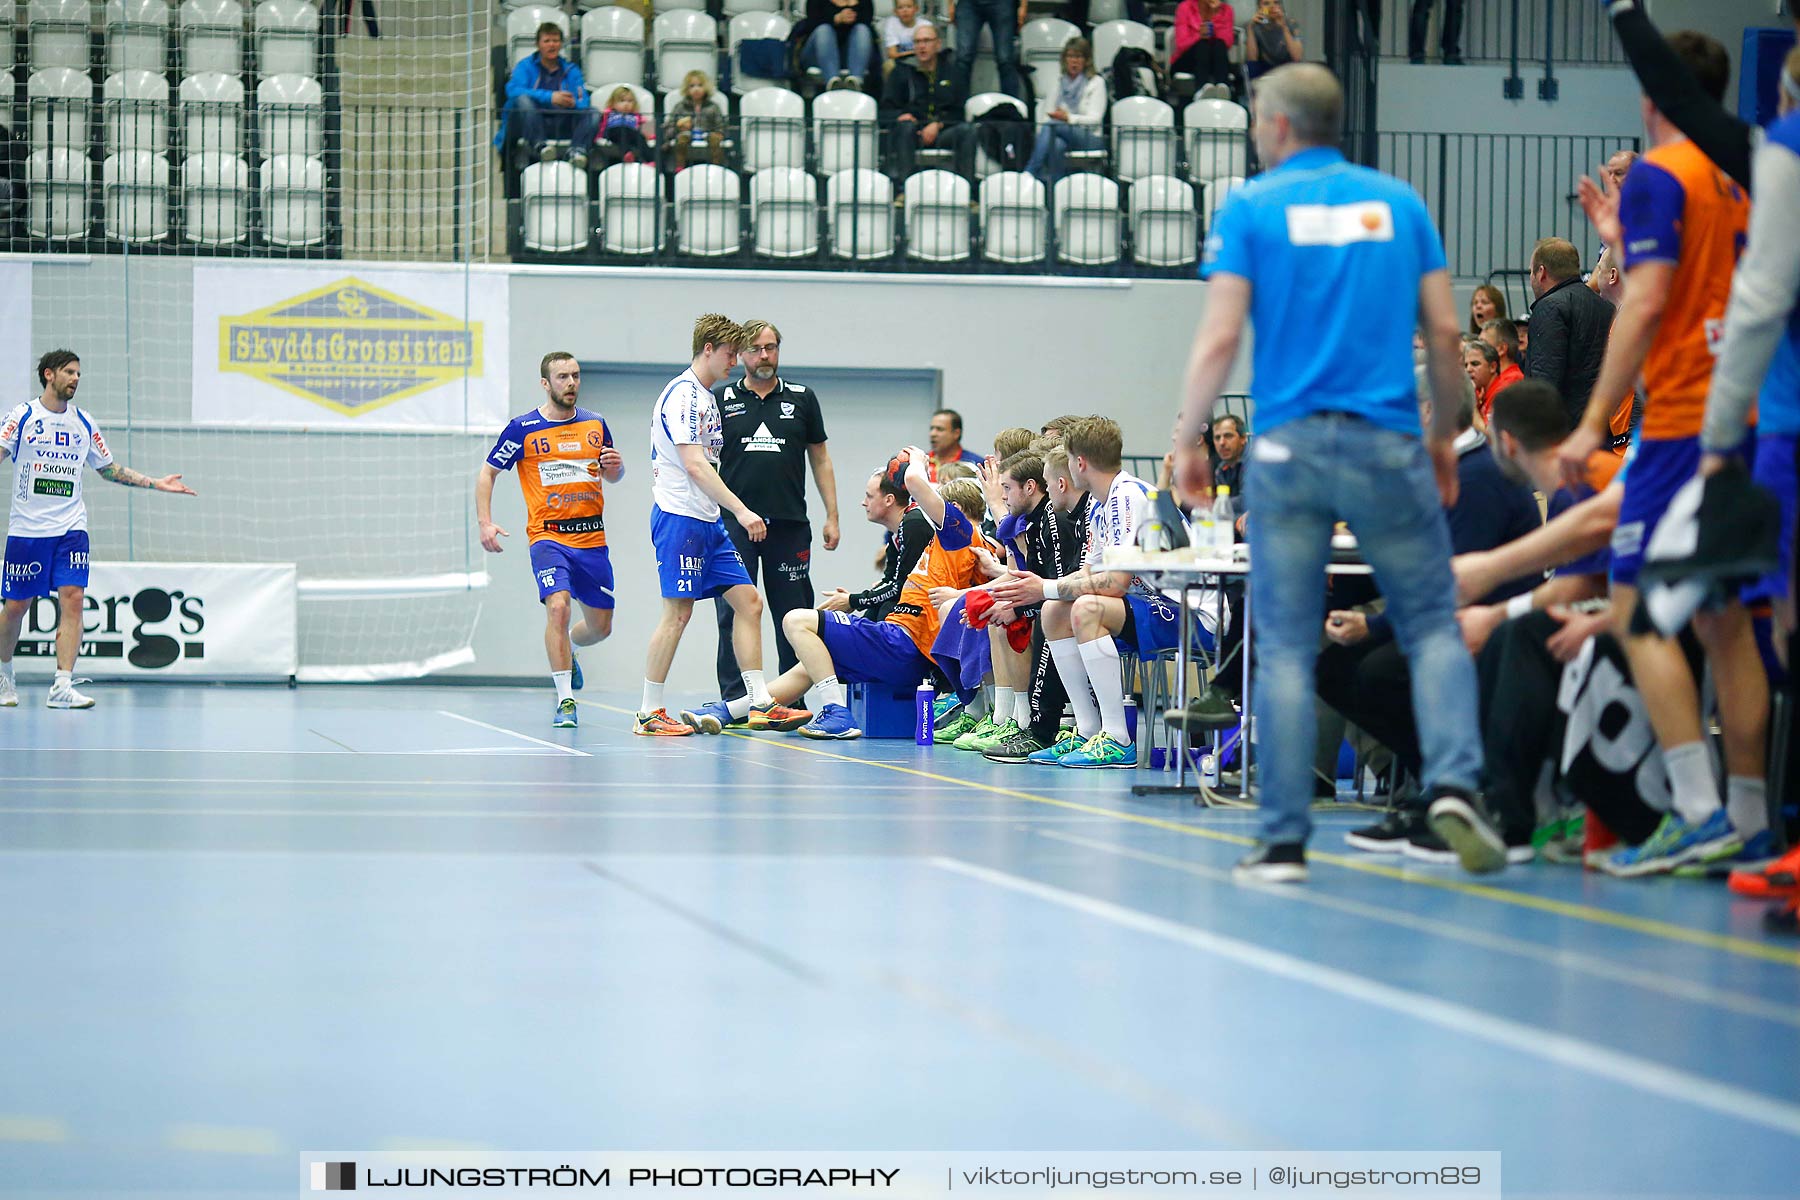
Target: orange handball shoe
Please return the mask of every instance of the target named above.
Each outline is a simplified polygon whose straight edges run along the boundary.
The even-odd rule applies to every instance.
[[[650,713],[637,713],[633,733],[640,736],[671,737],[683,737],[692,735],[694,730],[682,722],[671,719],[665,708],[660,708]]]
[[[1735,870],[1728,876],[1728,889],[1734,894],[1758,898],[1780,898],[1800,895],[1800,847],[1796,847],[1781,857],[1758,868]]]
[[[793,731],[808,723],[813,715],[809,710],[787,707],[773,701],[767,708],[752,707],[747,716],[748,728],[753,731],[773,730],[781,732]]]

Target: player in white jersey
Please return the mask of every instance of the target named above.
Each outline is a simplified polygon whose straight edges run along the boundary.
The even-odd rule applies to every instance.
[[[810,712],[778,705],[768,691],[762,668],[762,602],[721,519],[721,510],[728,507],[754,543],[767,536],[766,523],[731,491],[716,471],[723,443],[722,422],[711,389],[728,377],[746,336],[741,326],[718,314],[706,314],[695,321],[690,368],[666,385],[652,412],[651,461],[654,501],[651,530],[663,600],[662,615],[649,643],[643,693],[633,732],[648,736],[684,736],[697,732],[718,734],[729,721],[746,717],[751,728],[795,729],[811,719]],[[679,712],[679,720],[670,719],[663,696],[667,675],[696,600],[723,595],[734,612],[733,646],[746,687],[745,697]]]
[[[55,679],[48,698],[49,708],[89,708],[95,701],[75,690],[72,675],[81,640],[84,593],[88,578],[89,543],[82,487],[84,467],[92,467],[104,478],[123,485],[193,495],[178,474],[156,479],[115,463],[95,422],[72,403],[80,381],[80,360],[69,350],[52,350],[38,361],[36,376],[42,395],[9,411],[0,422],[0,463],[10,459],[15,463],[4,563],[0,586],[0,707],[17,706],[18,698],[12,659],[26,614],[36,599],[56,594],[59,606]]]

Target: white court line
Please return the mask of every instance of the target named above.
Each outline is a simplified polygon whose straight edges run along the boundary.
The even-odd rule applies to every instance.
[[[1534,1027],[1446,1000],[1380,982],[1274,950],[993,869],[942,856],[928,859],[938,868],[1232,961],[1244,966],[1480,1040],[1524,1056],[1545,1061],[1787,1135],[1800,1137],[1800,1105],[1545,1029]]]
[[[46,753],[89,755],[104,753],[125,754],[178,754],[186,756],[205,755],[317,756],[338,758],[407,757],[442,757],[448,752],[442,749],[386,750],[351,752],[340,750],[145,746],[105,747],[89,746],[51,747],[35,745],[8,750],[11,755]],[[544,757],[535,751],[521,747],[516,750],[508,748],[492,748],[485,753],[496,756]],[[569,750],[565,752],[587,757],[584,752]]]
[[[0,817],[13,815],[108,816],[308,818],[525,820],[532,819],[605,821],[626,819],[708,822],[795,821],[893,823],[964,823],[1019,824],[1018,816],[1005,814],[829,813],[813,811],[789,813],[749,812],[711,812],[675,813],[663,811],[505,810],[427,810],[156,808],[139,807],[79,808],[42,806],[22,807],[0,805]],[[1108,820],[1097,816],[1069,816],[1052,818],[1034,818],[1037,823],[1093,824]]]
[[[115,777],[56,775],[8,776],[5,783],[54,783],[71,792],[70,799],[81,799],[80,792],[108,787],[136,791],[159,785],[182,788],[214,786],[238,788],[252,786],[262,791],[289,791],[314,787],[326,793],[339,794],[351,783],[359,791],[386,790],[419,793],[459,787],[483,790],[515,789],[526,790],[578,789],[586,793],[596,793],[594,781],[489,779],[348,780],[342,778],[272,779],[265,777]],[[637,786],[661,792],[685,791],[706,793],[744,791],[767,795],[768,784],[721,781],[705,783],[671,783],[656,779],[623,780],[610,775],[605,782],[612,793]],[[873,793],[917,793],[919,785],[873,783],[855,785],[857,796]],[[781,792],[827,792],[844,795],[844,784],[782,784]],[[536,757],[545,757],[522,749],[515,754]]]
[[[570,756],[591,757],[587,752],[544,740],[446,710],[439,709],[438,714],[499,733],[505,734],[534,744],[559,751]]]

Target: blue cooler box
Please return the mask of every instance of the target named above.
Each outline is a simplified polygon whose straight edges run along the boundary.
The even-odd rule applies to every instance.
[[[851,684],[848,691],[848,706],[856,723],[868,738],[912,739],[916,685],[896,690],[886,685]]]

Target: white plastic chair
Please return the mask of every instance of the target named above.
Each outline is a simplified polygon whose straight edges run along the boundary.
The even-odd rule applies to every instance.
[[[0,69],[0,128],[11,134],[13,127],[13,107],[9,100],[15,95],[15,83],[10,71]]]
[[[891,258],[895,249],[895,218],[893,183],[887,176],[874,169],[842,171],[827,180],[827,206],[831,236],[830,242],[832,257],[862,261]]]
[[[107,0],[104,17],[107,70],[110,75],[134,69],[162,73],[168,69],[167,49],[171,12],[168,0]]]
[[[112,155],[105,160],[102,170],[106,237],[112,240],[139,243],[165,240],[169,233],[169,167],[165,157],[145,151],[133,151]]]
[[[239,78],[218,72],[184,78],[179,87],[179,100],[185,150],[190,154],[214,154],[233,156],[243,153],[244,87]]]
[[[685,74],[691,70],[701,70],[715,82],[718,74],[718,23],[703,12],[679,10],[660,12],[653,21],[652,34],[659,88],[666,90],[678,89]]]
[[[239,0],[183,0],[179,14],[182,50],[182,70],[187,76],[214,73],[237,75],[243,70],[242,49],[245,12]]]
[[[1204,215],[1206,229],[1211,229],[1219,211],[1234,190],[1246,183],[1242,176],[1225,176],[1205,182],[1201,190],[1201,210]]]
[[[729,19],[745,13],[760,12],[774,13],[781,10],[780,0],[723,0],[723,14]]]
[[[674,203],[678,251],[684,255],[715,256],[737,253],[741,243],[740,214],[741,181],[735,172],[712,163],[689,166],[674,177]]]
[[[316,49],[321,23],[319,8],[306,0],[264,0],[254,9],[253,22],[257,47],[257,71],[263,77],[282,75],[316,76]]]
[[[970,257],[970,185],[966,179],[950,171],[926,170],[911,175],[905,182],[904,192],[908,258],[939,263],[963,261]]]
[[[31,126],[31,145],[34,150],[65,148],[85,150],[89,143],[89,118],[93,89],[87,75],[68,68],[53,68],[33,73],[26,83]]]
[[[545,22],[555,22],[561,29],[565,45],[564,57],[568,56],[568,44],[570,40],[570,23],[567,16],[560,8],[542,4],[532,4],[512,8],[506,15],[505,28],[508,50],[509,70],[523,59],[536,52],[537,29]]]
[[[683,10],[704,11],[706,4],[706,0],[663,0],[655,8],[665,11]]]
[[[538,252],[565,253],[585,249],[590,241],[585,175],[567,161],[530,164],[521,174],[523,240],[526,247]]]
[[[1018,136],[1024,139],[1024,150],[1029,155],[1035,130],[1030,127],[1031,118],[1023,102],[1005,93],[997,92],[986,92],[971,96],[965,103],[965,121],[973,123],[995,108],[1003,106],[1011,107],[1017,112],[1019,121],[1025,123],[1018,131]],[[989,156],[978,140],[973,160],[975,179],[981,180],[1002,170],[1002,165]]]
[[[741,12],[731,18],[728,27],[728,45],[733,67],[731,89],[733,93],[741,95],[761,88],[785,85],[785,79],[746,75],[740,68],[738,56],[740,42],[749,39],[771,38],[785,41],[793,28],[787,18],[768,11]]]
[[[1052,189],[1052,206],[1056,231],[1057,257],[1062,262],[1083,265],[1107,265],[1119,261],[1121,240],[1120,188],[1117,182],[1101,175],[1082,173],[1063,176]]]
[[[605,169],[599,177],[600,217],[603,249],[611,253],[643,255],[655,252],[661,244],[661,205],[659,200],[657,170],[653,165],[642,163],[619,163]]]
[[[983,257],[991,261],[1013,264],[1041,262],[1045,255],[1047,217],[1045,190],[1041,181],[1022,172],[999,172],[981,182],[979,205],[983,236]]]
[[[323,154],[323,91],[316,79],[294,75],[278,75],[264,78],[257,88],[257,107],[262,152],[265,157],[292,156],[309,157]]]
[[[1189,265],[1197,260],[1198,224],[1193,188],[1186,182],[1172,177],[1148,177],[1137,181],[1131,186],[1128,204],[1131,228],[1134,260],[1143,265],[1169,267]]]
[[[169,92],[167,81],[162,75],[140,70],[117,73],[109,77],[103,86],[103,112],[106,146],[110,154],[117,155],[140,151],[164,155],[168,149]],[[136,170],[136,163],[125,163],[120,169]]]
[[[85,236],[88,229],[90,164],[84,152],[58,146],[34,151],[27,159],[28,209],[28,231],[32,237],[54,240],[67,240]]]
[[[325,237],[326,175],[321,158],[298,155],[281,155],[265,160],[260,169],[263,238],[268,244],[284,247],[320,245]]]
[[[30,0],[27,12],[27,27],[29,42],[29,69],[34,72],[55,68],[69,68],[86,73],[89,67],[89,33],[91,17],[88,0]],[[11,61],[10,39],[6,58]],[[12,22],[5,26],[10,35]]]
[[[1128,10],[1124,0],[1091,0],[1088,15],[1090,25],[1097,25],[1126,18]]]
[[[625,79],[620,79],[601,84],[587,83],[592,104],[597,110],[605,107],[609,97],[620,86],[630,87],[637,102],[638,113],[654,118],[656,110],[656,96],[641,83]],[[656,126],[653,120],[642,129],[645,136],[653,145],[656,139]]]
[[[1093,28],[1094,64],[1097,71],[1104,75],[1109,71],[1119,50],[1126,46],[1142,49],[1156,57],[1155,35],[1149,26],[1132,21],[1115,19],[1102,22],[1090,8],[1090,17],[1095,23]]]
[[[827,177],[848,169],[873,169],[878,166],[876,117],[877,107],[875,99],[863,92],[845,89],[823,93],[815,98],[812,106],[818,171]]]
[[[1035,94],[1040,98],[1055,98],[1062,73],[1061,62],[1062,51],[1070,39],[1079,36],[1079,29],[1069,21],[1053,18],[1039,18],[1027,22],[1019,34],[1019,54],[1021,69],[1031,75]]]
[[[201,153],[188,156],[182,167],[185,233],[189,241],[207,245],[226,245],[244,241],[249,229],[250,171],[241,157],[219,153]]]
[[[591,80],[604,78],[641,86],[644,80],[645,21],[639,13],[613,4],[588,11],[581,20],[581,62],[584,78]],[[604,95],[597,97],[603,105]],[[655,115],[647,110],[645,116]]]
[[[796,93],[782,87],[764,87],[745,94],[740,103],[740,145],[745,168],[753,172],[773,168],[801,167],[805,165],[806,138],[804,104]]]
[[[1183,111],[1184,134],[1189,177],[1199,184],[1220,177],[1245,175],[1248,167],[1247,134],[1250,116],[1243,106],[1227,100],[1197,99]]]
[[[1113,172],[1119,180],[1129,182],[1149,175],[1174,175],[1176,138],[1173,108],[1155,97],[1133,96],[1114,102],[1111,111]]]
[[[751,177],[749,188],[751,221],[754,251],[758,256],[781,259],[804,257],[815,255],[819,246],[817,184],[809,173],[797,167],[763,169]]]

